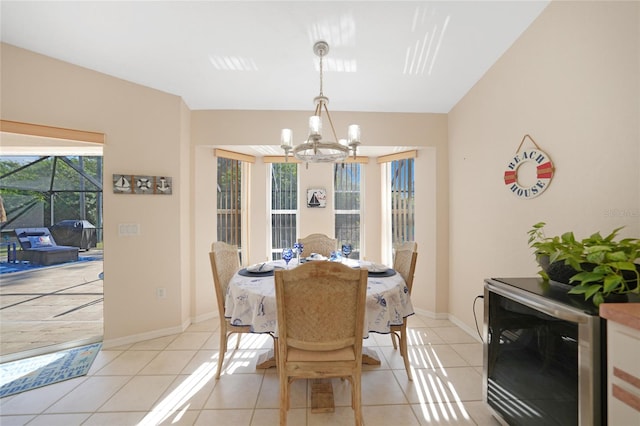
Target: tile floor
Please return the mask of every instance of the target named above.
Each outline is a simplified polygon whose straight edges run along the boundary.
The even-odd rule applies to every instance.
[[[213,319],[190,326],[184,333],[100,351],[88,375],[38,389],[0,399],[0,424],[4,426],[19,425],[65,425],[204,425],[253,426],[278,424],[278,379],[275,369],[255,370],[257,356],[272,347],[272,338],[262,335],[243,335],[239,351],[228,351],[221,380],[214,379],[218,355],[218,321]],[[393,349],[389,335],[372,334],[364,346],[375,348],[381,358],[382,366],[365,366],[362,381],[363,414],[366,426],[409,425],[499,425],[483,405],[481,387],[482,345],[451,322],[415,315],[410,318],[410,356],[414,371],[414,382],[408,382],[400,354]],[[294,381],[288,424],[293,426],[352,425],[354,421],[348,381],[333,380],[335,413],[314,414],[310,412],[310,387],[306,380]],[[235,347],[235,337],[231,337],[230,347]]]

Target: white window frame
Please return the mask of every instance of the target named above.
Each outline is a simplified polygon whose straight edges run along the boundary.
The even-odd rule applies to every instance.
[[[268,226],[268,247],[269,259],[279,258],[279,253],[284,247],[280,247],[274,248],[273,239],[272,219],[274,214],[295,214],[296,226],[295,234],[293,243],[299,238],[300,220],[300,207],[301,203],[300,184],[300,169],[299,164],[296,163],[296,199],[297,201],[295,210],[279,209],[274,210],[272,204],[271,196],[273,188],[273,181],[272,176],[274,164],[280,164],[286,161],[269,161],[266,173],[267,173],[267,187],[268,195],[266,200],[268,216],[267,220]]]
[[[365,253],[364,235],[365,235],[364,211],[365,203],[365,184],[366,180],[364,176],[366,168],[362,166],[362,163],[358,162],[353,162],[346,164],[358,164],[360,181],[359,186],[360,204],[359,209],[345,210],[336,209],[337,204],[336,199],[337,192],[335,178],[335,172],[334,175],[333,187],[334,225],[334,229],[335,237],[339,240],[338,233],[335,229],[335,224],[338,223],[337,218],[338,214],[358,214],[360,219],[359,241],[356,243],[358,244],[359,258],[364,259],[366,254]],[[338,249],[340,250],[343,242],[338,240]],[[333,167],[341,167],[341,164],[337,164]],[[354,244],[354,241],[349,243]]]

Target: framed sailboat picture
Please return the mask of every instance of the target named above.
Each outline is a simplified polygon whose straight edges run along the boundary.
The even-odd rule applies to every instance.
[[[326,189],[316,188],[318,189],[308,189],[307,194],[307,207],[312,208],[322,208],[326,207]]]

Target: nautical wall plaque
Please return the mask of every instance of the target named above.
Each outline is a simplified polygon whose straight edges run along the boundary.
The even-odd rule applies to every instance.
[[[149,194],[172,195],[172,178],[164,176],[130,175],[117,174],[113,174],[113,187],[114,193],[123,194]]]
[[[508,189],[518,198],[527,199],[535,198],[544,192],[548,187],[553,177],[555,169],[550,157],[543,151],[539,147],[528,134],[524,136],[516,153],[510,160],[504,173],[504,182]],[[536,169],[536,174],[534,179],[530,179],[531,183],[527,184],[522,183],[523,179],[519,179],[518,173],[521,166],[528,163],[532,163]],[[529,138],[536,148],[524,149],[520,150],[526,138]]]

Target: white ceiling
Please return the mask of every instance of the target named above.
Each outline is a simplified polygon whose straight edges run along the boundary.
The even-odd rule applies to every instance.
[[[330,99],[329,109],[335,111],[422,112],[446,113],[451,109],[543,10],[549,1],[356,1],[352,2],[290,1],[199,1],[60,2],[0,1],[1,41],[84,67],[180,96],[192,110],[217,109],[313,110],[313,98],[319,92],[318,59],[311,50],[315,41],[323,39],[331,45],[326,59],[324,92]]]

